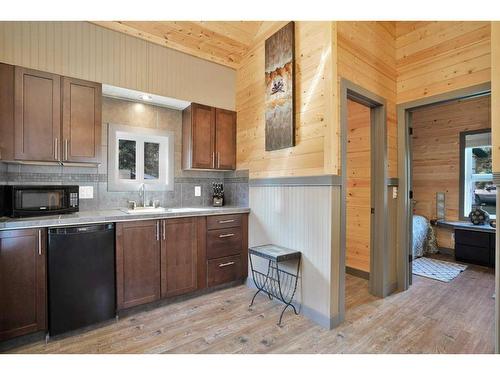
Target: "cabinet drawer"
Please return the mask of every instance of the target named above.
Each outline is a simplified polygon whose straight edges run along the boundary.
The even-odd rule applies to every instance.
[[[234,281],[241,278],[241,256],[229,256],[231,257],[226,257],[210,260],[206,263],[208,264],[207,271],[207,283],[209,287],[229,282]]]
[[[215,229],[219,229],[235,227],[241,227],[241,215],[237,214],[238,215],[229,215],[207,216],[207,229],[210,230]]]
[[[207,258],[209,259],[218,258],[230,255],[239,254],[241,251],[241,247],[242,237],[241,228],[229,228],[225,229],[213,230],[207,232]]]
[[[490,246],[489,241],[489,233],[479,232],[475,231],[461,230],[455,230],[455,243],[477,247],[483,247],[487,248]]]
[[[455,256],[456,260],[487,266],[490,264],[490,251],[489,247],[482,247],[472,246],[460,244],[456,244],[455,249]]]

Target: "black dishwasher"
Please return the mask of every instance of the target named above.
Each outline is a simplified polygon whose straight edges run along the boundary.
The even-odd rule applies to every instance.
[[[53,228],[49,229],[48,248],[48,287],[49,309],[49,332],[51,336],[56,335],[89,325],[114,318],[116,313],[115,290],[115,237],[114,224],[99,224],[75,227]]]

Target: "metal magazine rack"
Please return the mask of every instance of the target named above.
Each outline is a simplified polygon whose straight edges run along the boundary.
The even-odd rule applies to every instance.
[[[297,316],[298,312],[292,302],[296,291],[300,269],[301,256],[301,252],[278,246],[269,244],[269,245],[258,246],[249,248],[249,257],[253,280],[258,290],[254,295],[249,306],[252,306],[257,295],[262,292],[268,295],[269,299],[275,298],[285,304],[279,319],[278,325],[281,325],[284,312],[290,306]],[[268,260],[267,271],[262,272],[256,269],[252,260],[252,256],[259,257]],[[292,261],[296,260],[296,273],[285,270],[280,263]]]

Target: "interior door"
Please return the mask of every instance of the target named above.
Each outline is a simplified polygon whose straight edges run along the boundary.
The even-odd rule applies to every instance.
[[[231,170],[236,169],[236,114],[235,112],[217,108],[216,111],[216,134],[215,138],[216,164],[216,169]]]
[[[215,168],[215,108],[197,104],[192,104],[192,167],[202,169],[211,169]]]
[[[14,116],[15,128],[15,159],[20,160],[45,161],[60,161],[60,133],[61,129],[60,114],[60,76],[50,73],[42,72],[15,66],[15,112]]]
[[[407,152],[408,158],[407,162],[408,164],[408,186],[409,194],[407,198],[408,200],[408,212],[409,242],[408,246],[409,248],[408,277],[409,285],[412,285],[413,275],[412,270],[413,272],[413,198],[413,160],[412,145],[413,129],[411,126],[411,112],[408,113],[407,123],[408,125],[407,130],[408,148],[407,146],[408,154]]]
[[[65,77],[62,78],[63,95],[62,120],[63,125],[62,156],[62,161],[79,162],[99,162],[101,143],[101,84]]]

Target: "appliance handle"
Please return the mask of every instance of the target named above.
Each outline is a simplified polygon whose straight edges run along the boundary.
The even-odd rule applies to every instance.
[[[39,229],[38,232],[38,253],[41,257],[42,253],[42,246],[41,233],[41,229]]]

